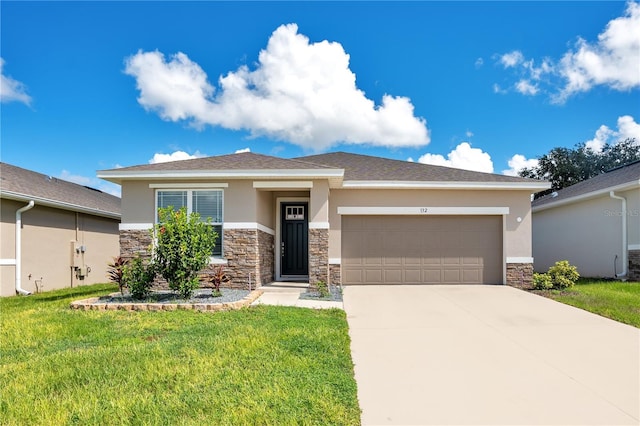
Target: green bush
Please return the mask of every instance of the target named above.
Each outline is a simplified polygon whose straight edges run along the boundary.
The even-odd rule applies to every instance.
[[[553,288],[553,283],[551,277],[546,273],[533,273],[533,283],[534,289],[541,290],[545,290]]]
[[[580,276],[576,267],[572,265],[566,260],[562,260],[555,263],[547,272],[542,274],[538,273],[534,273],[533,278],[533,284],[534,288],[540,290],[552,289],[560,290],[573,287]]]
[[[547,273],[550,277],[553,284],[553,288],[562,289],[573,287],[580,276],[576,267],[572,265],[566,260],[555,262],[554,266],[550,267]]]
[[[145,265],[143,261],[140,257],[136,257],[126,264],[122,266],[122,282],[129,290],[134,299],[144,299],[149,293],[155,276],[155,272],[152,264]]]
[[[167,280],[170,289],[179,293],[182,298],[187,299],[191,297],[194,290],[200,286],[198,272],[209,264],[211,254],[215,245],[217,234],[209,222],[202,222],[198,213],[187,214],[186,207],[176,211],[171,206],[159,209],[159,223],[155,227],[156,246],[153,262],[158,273]]]
[[[319,280],[321,281],[316,282],[317,291],[318,291],[320,297],[323,298],[328,298],[331,294],[327,284],[325,281]]]

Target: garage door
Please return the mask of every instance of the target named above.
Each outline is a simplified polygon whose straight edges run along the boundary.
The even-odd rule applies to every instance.
[[[370,284],[495,284],[502,282],[502,216],[342,216],[342,282],[347,285]]]

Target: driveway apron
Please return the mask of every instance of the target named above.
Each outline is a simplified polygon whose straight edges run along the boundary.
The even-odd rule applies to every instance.
[[[344,288],[344,305],[347,315],[363,425],[640,425],[640,330],[548,299],[506,286],[425,286],[352,286]]]

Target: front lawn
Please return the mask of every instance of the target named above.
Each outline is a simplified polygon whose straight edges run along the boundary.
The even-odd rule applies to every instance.
[[[562,291],[547,291],[541,292],[546,296],[558,301],[637,327],[640,327],[640,282],[628,282],[608,281],[589,279],[581,279],[573,288]]]
[[[79,311],[68,309],[71,301],[114,292],[113,285],[97,285],[50,292],[32,296],[0,298],[0,423],[7,425],[55,424],[274,424],[359,424],[360,418],[345,313],[339,310],[312,310],[284,307],[258,306],[230,312],[206,313],[190,311],[155,312],[105,311]]]

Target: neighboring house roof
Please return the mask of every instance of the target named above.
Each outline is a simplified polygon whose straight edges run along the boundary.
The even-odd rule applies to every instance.
[[[332,187],[373,188],[387,187],[469,189],[467,188],[528,189],[539,191],[550,187],[547,182],[517,177],[471,171],[356,154],[338,152],[290,159],[285,159],[253,153],[243,153],[137,166],[100,171],[97,176],[118,183],[128,179],[176,179],[265,177],[270,178],[329,178]]]
[[[121,199],[117,197],[98,190],[25,169],[2,162],[0,162],[0,197],[10,199],[27,202],[34,199],[36,205],[42,205],[117,219],[121,218]]]
[[[532,206],[534,211],[541,210],[592,198],[607,194],[611,191],[621,191],[636,188],[640,188],[640,160],[627,165],[619,167],[598,175],[594,177],[559,190],[533,201]]]

